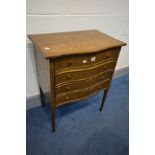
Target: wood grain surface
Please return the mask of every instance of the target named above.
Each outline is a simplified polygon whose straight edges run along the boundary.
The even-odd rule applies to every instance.
[[[33,43],[37,45],[40,50],[45,58],[51,58],[51,59],[62,56],[68,55],[92,53],[115,47],[118,47],[126,45],[126,43],[122,42],[107,35],[97,30],[86,30],[84,31],[65,32],[59,33],[39,34],[32,35],[28,35],[28,36]]]
[[[100,63],[104,63],[106,61],[114,59],[117,59],[118,57],[119,52],[117,51],[121,48],[119,47],[120,48],[115,48],[106,50],[103,52],[91,53],[83,55],[78,55],[61,57],[56,59],[55,69],[56,73],[62,70],[66,69],[66,70],[75,68],[79,67],[77,68],[84,67],[82,68],[87,68],[92,65],[94,65]]]
[[[57,87],[56,88],[56,96],[63,95],[61,94],[66,94],[72,91],[83,89],[91,86],[92,85],[96,84],[104,80],[110,79],[112,75],[113,71],[113,69],[105,72],[102,72],[96,75],[92,76],[88,78],[83,79],[76,81],[72,82],[74,81],[69,81],[69,82],[63,85],[61,85]]]
[[[67,83],[71,81],[77,81],[83,79],[92,77],[100,73],[104,72],[108,70],[113,70],[114,72],[114,67],[116,63],[117,62],[113,60],[111,61],[106,62],[106,63],[91,67],[84,69],[83,70],[78,68],[77,69],[73,71],[74,70],[69,70],[65,72],[59,73],[61,74],[56,75],[56,86],[57,86]]]
[[[66,95],[66,94],[56,97],[56,107],[57,105],[61,105],[63,104],[77,101],[81,99],[83,99],[87,97],[100,90],[103,90],[107,88],[109,84],[109,80],[105,80],[107,81],[102,81],[96,84],[91,86],[84,89],[79,90],[72,92],[71,92]]]

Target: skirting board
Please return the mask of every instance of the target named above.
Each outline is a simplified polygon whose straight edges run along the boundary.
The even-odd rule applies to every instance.
[[[29,97],[26,98],[26,109],[28,109],[36,107],[41,105],[40,98],[39,94]],[[129,67],[127,66],[128,67],[124,67],[116,70],[114,74],[113,79],[118,78],[127,74],[129,74]]]

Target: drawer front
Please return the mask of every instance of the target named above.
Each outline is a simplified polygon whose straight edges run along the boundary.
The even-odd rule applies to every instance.
[[[59,96],[66,93],[76,90],[84,89],[96,84],[105,80],[111,79],[113,71],[112,69],[110,72],[110,70],[106,72],[103,72],[95,76],[91,77],[88,79],[81,80],[73,82],[72,81],[65,84],[61,85],[57,87],[56,88],[56,96]]]
[[[110,80],[106,80],[96,84],[84,89],[76,90],[72,92],[69,92],[65,94],[60,95],[56,97],[56,106],[57,106],[67,103],[77,101],[81,99],[83,99],[87,97],[100,90],[105,89],[108,87],[109,83]]]
[[[83,67],[94,64],[98,63],[103,62],[114,59],[117,59],[119,54],[119,49],[117,48],[113,49],[111,49],[96,53],[84,55],[72,56],[65,57],[59,58],[56,60],[55,69],[56,71],[60,71],[66,68],[73,68],[78,66]]]
[[[98,66],[95,66],[88,68],[82,70],[77,68],[74,70],[70,70],[63,72],[62,72],[59,74],[54,75],[56,76],[55,81],[56,79],[56,86],[60,85],[73,81],[77,81],[82,79],[86,79],[97,75],[103,72],[114,70],[116,62],[117,61],[112,60],[114,61],[110,61],[105,63]]]

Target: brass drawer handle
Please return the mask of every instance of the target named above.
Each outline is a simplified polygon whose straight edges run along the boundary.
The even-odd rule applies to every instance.
[[[106,56],[106,59],[109,59],[110,57],[110,55],[108,53]]]
[[[101,77],[102,81],[104,78],[105,77]]]
[[[69,61],[67,63],[69,66],[73,64],[71,63],[73,62]]]
[[[69,100],[69,98],[70,97],[66,96],[66,100]]]
[[[72,89],[70,87],[66,87],[67,92],[68,91]]]
[[[104,65],[103,70],[106,70],[107,68],[107,66],[105,66]]]
[[[71,79],[71,75],[69,75],[68,74],[67,79]]]

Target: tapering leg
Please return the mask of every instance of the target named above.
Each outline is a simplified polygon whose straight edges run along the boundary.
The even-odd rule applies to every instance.
[[[50,61],[50,80],[51,84],[49,85],[51,85],[50,94],[50,101],[51,113],[52,127],[52,132],[55,132],[55,123],[56,109],[56,105],[55,107],[56,103],[56,99],[55,88],[56,88],[55,83],[55,63],[52,61]]]
[[[43,108],[45,106],[44,99],[44,95],[42,89],[40,87],[39,85],[40,94],[41,104]]]
[[[52,132],[55,132],[55,107],[53,105],[51,108],[51,114],[52,126]]]
[[[108,92],[109,89],[106,89],[104,92],[102,100],[101,105],[99,110],[102,111],[104,105]]]

